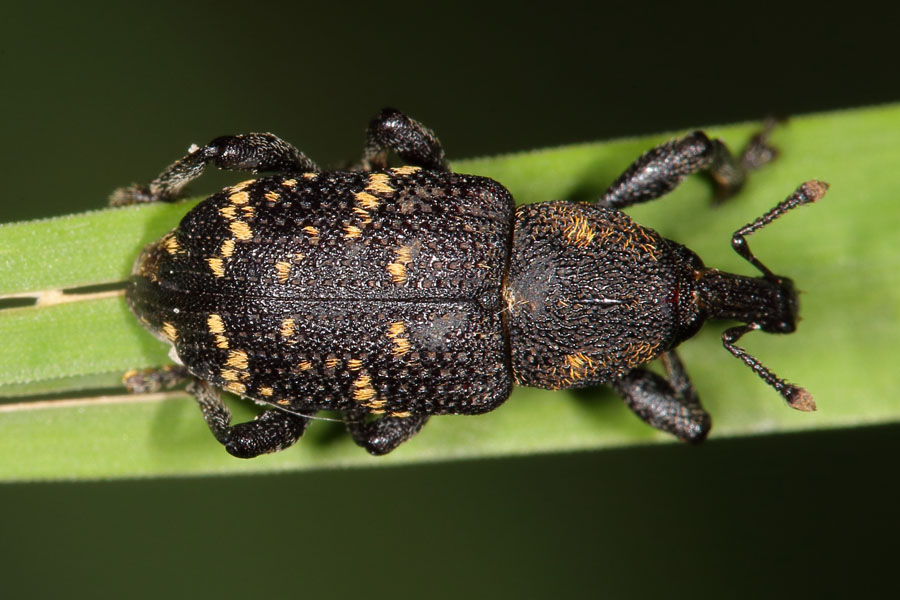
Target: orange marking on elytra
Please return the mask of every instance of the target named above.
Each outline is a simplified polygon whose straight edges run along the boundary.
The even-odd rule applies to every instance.
[[[376,208],[381,204],[378,198],[366,192],[360,192],[355,194],[355,198],[360,207],[367,210],[371,210]]]
[[[290,276],[291,264],[292,263],[284,261],[280,261],[275,264],[275,268],[277,272],[277,276],[279,283],[283,284],[287,282]]]
[[[235,245],[235,241],[229,237],[228,239],[224,240],[221,246],[220,250],[220,254],[225,258],[231,257],[234,251]]]
[[[163,322],[162,327],[162,332],[166,338],[170,341],[174,342],[178,336],[178,332],[175,326],[168,322]]]
[[[216,314],[210,314],[207,320],[208,330],[209,328],[210,333],[216,334],[220,334],[224,333],[225,329],[224,323],[220,315]]]
[[[239,395],[244,394],[246,390],[246,385],[242,383],[238,382],[230,382],[224,386],[226,390]]]
[[[282,320],[280,332],[283,337],[288,338],[292,337],[295,332],[295,320],[292,318]]]
[[[374,173],[369,175],[369,183],[365,189],[376,193],[389,194],[393,193],[395,189],[389,185],[390,177],[384,173]]]
[[[407,265],[412,261],[411,254],[413,249],[409,246],[401,246],[395,250],[395,261],[387,265],[387,269],[391,276],[394,283],[401,284],[407,282]]]
[[[413,166],[403,166],[390,169],[393,173],[400,175],[406,175],[415,173],[421,170],[421,167]]]
[[[411,346],[408,338],[402,336],[407,331],[405,326],[401,321],[396,321],[391,324],[386,335],[393,343],[392,354],[396,357],[402,356],[409,352]]]
[[[248,356],[246,352],[239,350],[231,350],[229,356],[225,363],[228,366],[243,370],[247,369],[248,365]]]
[[[235,205],[246,205],[249,201],[249,193],[245,191],[239,191],[234,193],[233,193],[228,196],[229,202]]]
[[[212,257],[214,258],[207,258],[206,260],[215,277],[220,278],[224,276],[224,267],[222,258]]]
[[[234,221],[228,226],[235,237],[241,240],[248,240],[252,238],[253,234],[251,229],[247,223],[243,221]]]

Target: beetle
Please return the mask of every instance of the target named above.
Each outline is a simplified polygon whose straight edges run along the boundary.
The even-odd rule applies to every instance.
[[[712,424],[674,349],[712,318],[742,322],[723,332],[723,346],[752,369],[796,410],[815,410],[810,393],[779,378],[736,343],[749,330],[790,334],[796,327],[799,301],[791,280],[774,274],[751,253],[745,238],[793,208],[820,199],[828,184],[809,180],[765,215],[735,231],[731,245],[762,274],[750,278],[707,267],[694,252],[633,221],[621,209],[665,195],[690,174],[703,171],[711,175],[721,198],[739,190],[747,173],[774,157],[764,129],[736,159],[722,142],[699,131],[659,146],[642,155],[594,202],[550,201],[516,208],[509,192],[496,180],[450,172],[440,143],[429,129],[397,110],[385,109],[370,123],[362,161],[352,170],[324,171],[293,146],[269,133],[226,136],[192,149],[149,184],[122,187],[111,196],[112,206],[180,199],[186,186],[210,164],[222,169],[274,173],[225,188],[194,207],[170,233],[145,247],[135,262],[125,295],[131,310],[150,332],[171,346],[172,366],[126,373],[125,384],[133,392],[160,390],[186,382],[213,434],[233,456],[248,458],[294,445],[319,410],[338,411],[356,443],[380,456],[415,435],[433,414],[481,414],[501,406],[516,385],[555,389],[609,384],[642,420],[687,442],[701,442]],[[233,425],[221,389],[266,406],[251,422]],[[645,368],[656,357],[663,362],[665,377]],[[396,153],[406,166],[388,168],[389,152]]]

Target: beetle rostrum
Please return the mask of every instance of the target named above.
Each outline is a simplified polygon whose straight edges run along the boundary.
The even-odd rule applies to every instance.
[[[509,192],[495,180],[450,172],[438,139],[419,123],[396,110],[386,108],[370,123],[364,154],[356,169],[325,172],[294,147],[269,133],[221,137],[191,151],[148,184],[121,188],[112,195],[112,205],[176,200],[209,163],[222,169],[272,173],[228,187],[194,207],[174,230],[145,248],[136,261],[125,293],[129,307],[151,333],[171,346],[174,365],[125,374],[126,387],[138,393],[187,384],[213,434],[233,456],[248,458],[295,444],[319,410],[338,411],[355,441],[373,454],[386,454],[417,433],[431,415],[485,413],[505,402],[514,384],[554,389],[610,384],[642,420],[687,442],[703,441],[712,424],[674,349],[710,319],[726,319],[743,323],[725,330],[722,343],[798,410],[815,410],[811,394],[777,377],[736,343],[749,330],[788,334],[795,329],[799,302],[791,280],[774,274],[750,252],[746,237],[793,208],[822,197],[828,185],[810,180],[763,216],[735,232],[731,245],[762,274],[752,278],[707,268],[694,252],[633,221],[621,209],[663,196],[688,175],[702,170],[711,175],[722,198],[740,189],[746,174],[774,156],[763,131],[736,160],[722,143],[698,131],[645,152],[596,202],[552,201],[516,208]],[[254,421],[233,425],[221,389],[266,406]],[[662,360],[665,377],[645,368],[656,357]],[[388,168],[388,153],[397,154],[407,166]]]

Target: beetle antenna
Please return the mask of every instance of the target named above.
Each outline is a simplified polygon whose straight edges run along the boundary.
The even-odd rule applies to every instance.
[[[795,190],[793,194],[760,217],[736,231],[732,238],[732,247],[739,255],[752,264],[768,279],[779,279],[753,255],[744,237],[764,227],[782,215],[799,206],[816,201],[824,195],[829,187],[827,183],[816,180],[811,180],[804,183]]]
[[[725,349],[744,362],[761,378],[781,395],[790,407],[802,411],[816,411],[815,402],[811,394],[805,389],[787,382],[779,378],[759,361],[744,349],[734,344],[747,332],[760,329],[760,325],[753,323],[730,328],[723,332],[722,338]]]

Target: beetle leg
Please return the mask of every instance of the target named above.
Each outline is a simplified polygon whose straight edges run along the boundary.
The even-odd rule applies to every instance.
[[[345,415],[346,427],[356,443],[374,455],[383,455],[393,450],[402,443],[408,440],[421,430],[428,419],[428,415],[413,415],[405,417],[398,417],[386,415],[374,421],[366,421],[366,414],[353,412]]]
[[[319,171],[318,166],[301,152],[288,143],[269,133],[250,133],[243,135],[218,137],[203,147],[193,147],[185,157],[172,164],[155,179],[146,185],[133,185],[117,189],[110,197],[110,206],[117,206],[158,201],[173,202],[180,198],[186,185],[201,175],[205,167],[211,163],[223,170],[248,171],[254,173],[266,171],[290,173],[294,172]]]
[[[311,420],[302,414],[296,414],[274,409],[265,411],[251,421],[230,426],[231,412],[221,398],[219,391],[208,382],[194,378],[187,386],[187,391],[196,397],[205,421],[218,441],[223,444],[228,452],[237,458],[252,458],[261,454],[279,451],[296,443],[305,431]],[[312,416],[313,412],[309,412],[307,416]]]
[[[713,179],[716,189],[716,200],[722,200],[736,193],[744,184],[747,172],[758,168],[774,159],[778,151],[768,145],[768,136],[775,122],[768,122],[763,130],[752,138],[739,159],[735,159],[725,144],[720,139],[710,139],[703,131],[696,131],[682,138],[669,141],[650,150],[637,159],[607,190],[598,202],[602,206],[620,209],[639,203],[659,198],[677,187],[686,176],[701,171],[706,171]]]
[[[185,382],[191,376],[185,367],[177,365],[168,365],[163,367],[138,370],[131,370],[125,373],[122,378],[123,383],[130,393],[155,393],[165,389],[170,389]]]
[[[448,171],[443,149],[435,134],[418,122],[395,109],[386,108],[370,122],[367,132],[367,140],[361,166],[363,170],[383,169],[387,167],[387,156],[389,151],[393,151],[403,160],[426,169],[442,171]]]
[[[654,428],[673,434],[683,441],[693,443],[703,442],[711,429],[711,421],[709,414],[703,409],[696,392],[675,352],[669,350],[662,357],[668,376],[667,380],[646,369],[636,368],[611,384],[635,414]]]

